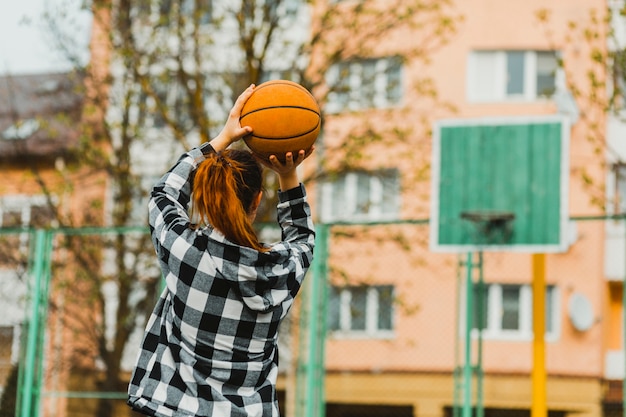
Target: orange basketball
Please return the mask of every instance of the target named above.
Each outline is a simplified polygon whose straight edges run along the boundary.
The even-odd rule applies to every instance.
[[[250,126],[254,131],[243,139],[252,152],[261,157],[266,159],[273,153],[283,161],[286,152],[294,152],[294,157],[299,150],[308,150],[314,143],[320,131],[321,123],[321,112],[315,99],[307,89],[297,83],[285,80],[274,80],[260,84],[255,90],[244,105],[240,117],[241,126]]]

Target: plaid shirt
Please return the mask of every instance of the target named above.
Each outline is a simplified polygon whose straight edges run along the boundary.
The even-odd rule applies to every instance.
[[[304,186],[279,193],[278,220],[282,230],[282,240],[265,253],[232,243],[216,230],[210,227],[197,230],[191,229],[187,208],[190,201],[191,183],[195,170],[204,157],[199,147],[182,156],[175,166],[155,185],[149,205],[152,238],[167,286],[164,290],[150,317],[129,387],[129,406],[145,414],[155,416],[247,416],[279,416],[275,388],[278,371],[277,333],[279,325],[291,306],[312,261],[314,242],[314,230]]]

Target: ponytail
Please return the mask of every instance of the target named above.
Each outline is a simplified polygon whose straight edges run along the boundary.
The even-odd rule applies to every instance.
[[[200,164],[196,172],[193,184],[192,205],[193,214],[197,216],[198,223],[192,227],[197,228],[202,224],[211,225],[224,234],[227,239],[235,243],[261,251],[267,250],[259,241],[249,217],[249,213],[255,198],[262,189],[262,169],[250,152],[238,150],[226,150],[219,153],[208,154],[205,161]]]

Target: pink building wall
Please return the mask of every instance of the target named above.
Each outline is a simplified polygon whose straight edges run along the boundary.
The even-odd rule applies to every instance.
[[[538,0],[516,1],[467,0],[455,2],[455,7],[464,17],[464,21],[450,43],[436,52],[427,67],[420,62],[408,62],[403,80],[406,84],[404,104],[407,113],[381,116],[381,122],[415,123],[425,115],[431,122],[438,118],[555,114],[558,110],[552,100],[541,100],[530,102],[468,103],[466,93],[468,53],[476,49],[562,50],[569,79],[582,88],[586,85],[585,70],[589,65],[589,48],[583,41],[565,42],[570,21],[587,22],[591,7],[603,11],[604,1],[579,0],[566,2]],[[393,282],[402,305],[415,308],[397,308],[394,337],[388,340],[352,339],[331,336],[327,352],[327,368],[331,370],[450,372],[455,364],[455,344],[461,336],[456,328],[457,256],[431,253],[427,247],[427,227],[399,226],[410,243],[410,253],[404,252],[392,244],[386,245],[371,241],[367,247],[364,239],[356,243],[330,241],[331,264],[341,265],[357,276],[362,273],[378,283]],[[573,242],[567,253],[547,255],[546,282],[559,288],[559,330],[557,339],[546,343],[547,371],[551,376],[602,377],[605,330],[602,323],[607,284],[603,274],[603,252],[604,230],[601,222],[580,222],[572,227]],[[570,151],[571,173],[569,195],[569,212],[571,216],[600,214],[602,209],[593,204],[582,180],[583,169],[598,182],[603,182],[603,166],[586,137],[590,132],[588,123],[604,124],[604,114],[582,107],[589,119],[581,119],[572,128]],[[485,340],[483,362],[486,373],[529,374],[533,366],[532,341]],[[532,283],[531,254],[498,254],[485,255],[485,281],[490,282],[528,284]],[[398,166],[406,170],[430,159],[430,137],[412,137],[415,143],[398,143],[399,151],[379,152],[373,160],[383,165],[403,152],[413,152],[411,160],[396,157]],[[419,181],[403,185],[403,219],[428,218],[428,177]],[[452,103],[457,109],[457,113],[423,109],[424,98],[415,95],[409,88],[411,80],[425,74],[432,77],[442,100]],[[596,320],[590,330],[582,333],[573,327],[568,316],[568,302],[573,293],[584,294],[591,302]],[[380,49],[402,50],[402,42],[411,42],[412,38],[408,33],[386,43],[382,39]],[[338,135],[338,124],[346,119],[328,117],[325,136],[331,140]],[[549,37],[535,15],[541,9],[550,9]],[[378,114],[373,113],[363,117],[376,118]]]

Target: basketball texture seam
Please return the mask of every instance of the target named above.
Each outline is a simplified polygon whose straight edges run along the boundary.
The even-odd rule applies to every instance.
[[[254,132],[252,132],[249,136],[260,139],[279,140],[277,141],[283,140],[287,140],[296,138],[307,135],[314,131],[320,126],[321,120],[318,120],[317,124],[311,128],[311,129],[298,134],[299,135],[294,135],[286,137],[281,137],[265,136],[259,135]],[[314,112],[312,112],[316,114],[318,113]]]
[[[300,134],[294,136],[284,137],[261,136],[252,133],[250,136],[254,138],[260,139],[264,139],[278,141],[288,140],[301,137],[311,133],[312,132],[316,130],[319,125],[319,123],[312,129],[304,132]]]
[[[317,116],[321,116],[320,113],[309,108],[301,106],[287,105],[277,105],[275,106],[270,106],[252,110],[240,116],[240,120],[242,120],[249,115],[250,115],[257,112],[262,111],[273,109],[298,109],[308,111],[313,113],[317,115]]]

